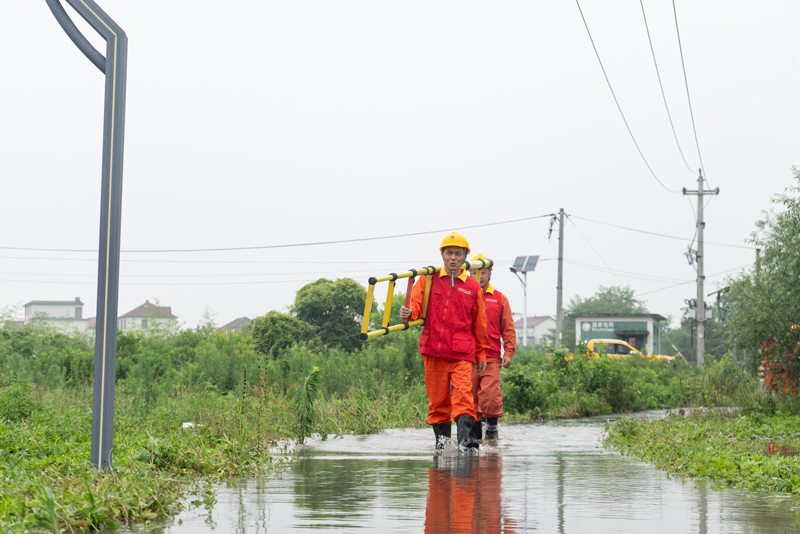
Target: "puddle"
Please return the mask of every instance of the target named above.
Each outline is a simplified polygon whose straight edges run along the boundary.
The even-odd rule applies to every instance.
[[[501,440],[484,446],[479,454],[433,453],[433,432],[429,429],[401,429],[368,436],[354,436],[313,442],[299,449],[296,462],[279,475],[253,478],[218,487],[218,501],[210,517],[203,509],[185,512],[166,523],[122,532],[185,533],[245,533],[333,531],[345,532],[508,533],[516,532],[593,533],[779,533],[800,532],[799,500],[715,487],[706,480],[671,479],[648,465],[624,458],[603,448],[600,441],[607,418],[501,425]],[[646,412],[638,416],[649,418],[663,417],[663,412]]]

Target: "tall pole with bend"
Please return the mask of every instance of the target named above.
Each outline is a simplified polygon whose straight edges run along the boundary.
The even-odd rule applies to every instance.
[[[60,0],[45,0],[62,29],[83,54],[105,75],[105,94],[99,243],[97,303],[91,449],[91,464],[98,469],[109,469],[112,465],[114,406],[120,249],[121,216],[127,55],[127,35],[93,0],[65,0],[106,42],[106,56],[95,49],[77,28],[66,12]]]

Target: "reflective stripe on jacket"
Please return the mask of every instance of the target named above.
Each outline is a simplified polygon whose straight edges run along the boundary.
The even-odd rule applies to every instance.
[[[501,337],[503,341],[503,352],[502,356],[511,359],[516,351],[516,330],[512,313],[507,297],[489,284],[484,295],[487,317],[487,330],[490,346],[486,357],[501,359]]]
[[[443,268],[433,279],[428,306],[426,322],[419,341],[421,354],[449,359],[484,362],[489,348],[489,343],[486,331],[486,312],[483,294],[478,283],[468,276],[464,268],[451,286],[451,279]],[[421,317],[426,276],[420,276],[414,287],[412,295],[412,314],[410,320],[415,320]]]

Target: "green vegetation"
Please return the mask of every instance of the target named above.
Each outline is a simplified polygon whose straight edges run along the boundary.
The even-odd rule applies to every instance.
[[[751,399],[757,392],[756,381],[729,358],[710,364],[704,371],[683,363],[672,363],[634,355],[626,358],[601,357],[597,358],[586,354],[585,346],[580,345],[573,354],[557,349],[550,356],[541,351],[520,352],[516,355],[512,367],[503,372],[504,409],[515,419],[576,417],[688,406],[738,406],[742,399]]]
[[[628,418],[610,424],[606,444],[634,457],[649,462],[666,471],[682,475],[706,477],[723,481],[732,486],[796,494],[800,494],[800,435],[800,417],[785,414],[767,415],[761,412],[752,412],[747,416],[736,414],[722,414],[711,411],[686,417],[676,415],[664,420],[649,422]]]
[[[712,411],[689,417],[674,416],[662,421],[648,422],[626,419],[609,424],[606,443],[631,456],[654,463],[658,467],[674,473],[718,479],[735,486],[796,494],[800,494],[800,397],[797,392],[800,381],[800,241],[800,169],[794,168],[794,185],[772,199],[776,209],[765,214],[750,241],[763,250],[762,259],[757,265],[730,279],[723,291],[723,306],[730,311],[729,321],[711,324],[717,337],[746,356],[734,365],[730,355],[717,362],[712,353],[705,356],[711,362],[704,374],[716,377],[726,405],[740,406],[741,412],[732,415]],[[764,363],[776,380],[772,388],[768,384],[763,394],[757,386],[756,371]],[[710,397],[704,406],[721,406],[715,399]],[[711,392],[716,386],[710,382],[701,391]],[[723,343],[707,346],[710,351],[719,350]],[[729,386],[735,383],[741,387],[732,390]]]

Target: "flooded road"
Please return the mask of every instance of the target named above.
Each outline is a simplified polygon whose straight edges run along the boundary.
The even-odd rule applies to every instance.
[[[338,438],[313,442],[299,450],[297,460],[280,474],[244,480],[218,488],[218,501],[210,517],[201,509],[182,513],[173,521],[132,532],[195,533],[246,533],[331,531],[344,532],[506,533],[519,532],[590,533],[799,533],[800,501],[723,488],[715,489],[706,481],[671,479],[651,467],[603,449],[601,441],[605,420],[591,419],[501,426],[501,440],[484,446],[477,456],[450,449],[436,455],[433,451],[433,433],[429,428],[417,430],[390,430],[377,435]]]

